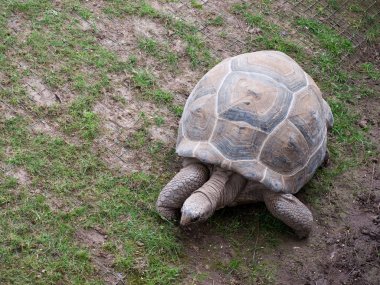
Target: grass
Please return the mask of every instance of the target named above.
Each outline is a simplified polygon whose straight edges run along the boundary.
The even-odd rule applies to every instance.
[[[173,100],[173,95],[170,91],[160,89],[157,85],[156,79],[152,73],[145,69],[139,69],[137,70],[133,70],[132,81],[133,85],[140,90],[144,98],[155,102],[162,105],[167,105],[170,110],[177,116],[182,114],[181,107],[176,105],[172,104]]]
[[[262,49],[272,49],[281,51],[290,54],[295,55],[296,58],[300,60],[304,57],[303,52],[301,47],[295,43],[287,40],[281,36],[281,28],[276,25],[266,21],[264,16],[260,13],[255,13],[251,12],[252,8],[247,2],[242,4],[236,4],[232,5],[231,10],[232,13],[243,18],[250,27],[257,27],[261,29],[263,33],[256,37],[248,37],[246,40],[247,50]]]
[[[0,220],[2,228],[1,237],[2,272],[0,279],[3,283],[22,284],[26,281],[41,284],[51,284],[63,279],[77,284],[101,284],[100,277],[96,275],[90,260],[91,253],[75,241],[75,233],[78,229],[100,227],[109,235],[108,246],[104,250],[114,255],[117,270],[127,271],[147,279],[149,284],[167,284],[178,275],[179,269],[171,264],[178,258],[179,246],[174,236],[167,235],[171,231],[165,231],[169,224],[161,224],[151,205],[160,187],[155,178],[143,173],[136,173],[129,176],[116,177],[109,172],[89,147],[69,145],[61,139],[42,135],[34,136],[27,131],[28,122],[19,117],[1,121],[1,145],[12,147],[14,155],[6,158],[6,162],[15,167],[22,167],[30,174],[33,187],[37,187],[43,191],[39,194],[34,194],[11,178],[7,178],[1,185],[1,205],[3,209]],[[149,262],[143,273],[135,273],[134,258],[139,256],[144,256]],[[62,200],[68,209],[51,209],[51,197]],[[21,270],[16,275],[13,266],[15,260]],[[143,243],[143,247],[136,248],[136,242]],[[113,246],[122,247],[116,251],[112,250]],[[49,193],[50,199],[46,198],[45,193]],[[141,207],[145,208],[145,212],[140,212]],[[158,259],[156,252],[161,252]],[[167,253],[167,260],[162,259]],[[38,257],[43,253],[43,258]]]
[[[321,23],[315,20],[305,18],[301,18],[296,21],[297,25],[305,28],[317,37],[318,41],[328,52],[334,56],[338,56],[351,53],[353,50],[353,46],[351,42],[347,39],[341,36],[336,32],[332,29]]]
[[[209,68],[216,64],[216,60],[212,55],[210,49],[205,44],[197,28],[189,24],[182,20],[177,19],[167,14],[161,12],[155,9],[149,4],[144,1],[138,1],[128,2],[116,0],[118,1],[110,1],[105,9],[105,12],[113,16],[124,17],[130,15],[135,15],[144,16],[162,23],[168,30],[173,31],[176,36],[183,40],[186,44],[185,52],[189,58],[193,68],[200,68],[198,67]],[[202,6],[197,1],[191,3],[199,8]],[[174,54],[169,54],[169,58],[173,58]]]
[[[224,20],[222,16],[218,15],[219,16],[216,16],[208,20],[208,25],[219,27],[219,26],[223,26],[224,24]]]
[[[196,9],[203,9],[203,5],[197,1],[195,0],[191,0],[190,2],[192,7]]]
[[[178,56],[175,52],[171,51],[168,43],[159,43],[155,40],[151,38],[141,38],[138,42],[138,47],[146,53],[157,59],[162,63],[164,64],[168,64],[171,69],[174,70],[177,66],[178,60]]]
[[[165,129],[171,121],[179,120],[184,107],[176,104],[176,94],[161,84],[157,74],[146,62],[146,58],[161,66],[165,72],[179,75],[178,62],[184,60],[195,70],[204,72],[218,61],[211,52],[212,48],[206,43],[197,27],[157,10],[146,1],[107,0],[97,13],[82,1],[68,0],[57,6],[51,1],[0,1],[0,99],[19,111],[19,115],[0,116],[0,165],[25,170],[29,178],[27,184],[5,173],[0,174],[0,284],[104,284],[103,276],[97,270],[94,260],[96,254],[111,256],[112,264],[109,269],[126,276],[125,284],[179,284],[187,274],[193,274],[198,281],[208,280],[208,271],[192,273],[187,251],[183,249],[183,234],[176,226],[161,221],[154,209],[155,200],[162,187],[172,176],[176,158],[172,146],[151,138],[150,130],[153,126]],[[306,187],[306,198],[317,210],[338,175],[360,164],[375,153],[364,132],[355,125],[361,115],[352,106],[362,98],[376,96],[376,92],[365,85],[366,80],[379,80],[379,70],[372,62],[365,62],[355,70],[345,70],[340,61],[342,55],[353,52],[351,43],[326,26],[308,18],[299,18],[289,23],[300,30],[318,52],[311,54],[293,38],[281,36],[282,28],[271,21],[267,13],[260,13],[249,4],[237,4],[230,7],[234,17],[239,17],[251,27],[261,28],[262,33],[242,39],[248,49],[277,49],[285,52],[297,60],[318,83],[327,98],[335,116],[335,127],[328,141],[333,167],[319,170],[315,178]],[[275,284],[275,265],[245,259],[264,249],[274,250],[281,242],[281,235],[292,235],[291,230],[269,214],[262,206],[227,208],[219,211],[206,223],[207,233],[220,237],[233,248],[235,255],[228,262],[212,264],[213,269],[225,276],[231,276],[249,284]],[[103,131],[104,121],[94,110],[94,105],[107,98],[127,109],[130,101],[116,93],[114,77],[122,78],[122,84],[130,87],[133,100],[147,100],[156,106],[155,112],[149,114],[140,109],[137,128],[124,142],[124,149],[136,152],[136,160],[143,160],[152,170],[145,172],[138,171],[121,174],[109,168],[102,156],[103,147],[95,143]],[[149,36],[136,38],[135,49],[124,60],[115,52],[101,45],[97,23],[98,16],[125,20],[131,17],[148,19],[172,34],[172,39],[184,42],[184,56],[174,52],[173,43]],[[28,98],[24,80],[31,75],[41,78],[46,88],[59,95],[64,103],[48,107],[37,107]],[[107,236],[106,242],[95,250],[77,239],[78,230],[101,229]],[[36,118],[42,118],[58,128],[53,135],[31,132],[31,125]],[[18,16],[25,34],[11,32],[8,20]],[[207,21],[210,26],[225,27],[225,20],[219,16],[212,16]],[[373,42],[379,34],[375,24],[368,29],[367,35]],[[191,1],[191,5],[201,13],[207,9],[197,1]],[[90,23],[91,28],[85,31],[80,27],[81,20]],[[270,1],[262,1],[265,11],[270,11]],[[351,11],[360,15],[360,7],[352,6]],[[360,25],[369,25],[373,19],[367,18]],[[328,2],[339,10],[337,0]],[[349,84],[356,81],[365,82],[361,84]],[[77,144],[68,143],[72,137]],[[171,111],[166,114],[162,109]]]

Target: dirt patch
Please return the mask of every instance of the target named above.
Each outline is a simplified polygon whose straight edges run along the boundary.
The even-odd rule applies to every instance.
[[[143,135],[147,143],[156,141],[171,146],[175,140],[175,131],[177,127],[177,121],[172,116],[165,106],[158,106],[150,102],[142,100],[138,97],[137,91],[130,87],[127,76],[115,75],[111,79],[115,92],[104,94],[103,99],[94,105],[94,112],[98,114],[101,119],[102,127],[101,135],[97,138],[95,142],[101,152],[103,157],[112,168],[121,170],[124,172],[149,171],[153,165],[145,163],[146,159],[147,147],[145,144],[139,148],[135,148],[131,147],[136,132],[146,129],[146,134]],[[166,118],[163,126],[154,126],[156,117]]]
[[[0,118],[3,119],[8,120],[13,118],[17,116],[17,115],[24,116],[25,114],[24,112],[20,110],[21,111],[16,111],[14,108],[7,104],[1,101],[0,102],[0,113],[1,117]]]
[[[159,41],[163,42],[165,41],[165,37],[167,34],[166,28],[161,25],[150,19],[144,18],[136,18],[134,21],[134,34],[138,37],[146,37],[158,39]]]
[[[149,130],[150,138],[155,141],[164,143],[166,145],[170,145],[176,140],[175,131],[167,128],[163,128],[155,126],[152,126]]]
[[[43,84],[42,80],[36,77],[29,77],[25,79],[26,87],[27,90],[30,97],[35,103],[38,106],[51,106],[56,103],[60,100]]]
[[[360,112],[361,116],[357,123],[360,127],[369,129],[368,133],[369,137],[379,152],[380,150],[379,140],[380,136],[380,107],[379,98],[375,95],[374,97],[364,98],[365,102],[364,106],[360,108]],[[380,95],[380,85],[374,83],[373,89]]]
[[[207,228],[203,226],[190,228],[183,231],[183,241],[186,245],[185,251],[188,258],[188,262],[191,270],[188,270],[188,274],[182,284],[198,284],[202,285],[211,284],[240,284],[238,279],[231,275],[226,274],[220,271],[220,267],[226,266],[227,267],[231,261],[237,256],[230,242],[228,241],[222,236],[208,233]]]
[[[15,36],[17,36],[17,39],[21,42],[26,42],[26,40],[31,33],[31,31],[30,22],[24,18],[24,16],[20,13],[14,15],[8,19],[8,25],[7,25],[10,32]]]
[[[2,87],[5,86],[8,80],[6,75],[2,72],[0,70],[0,88],[4,88]]]
[[[29,174],[23,169],[18,167],[14,167],[10,169],[5,173],[7,176],[11,176],[17,179],[18,183],[23,186],[25,186],[29,184],[30,183],[30,179]]]
[[[97,270],[99,274],[107,284],[111,284],[113,285],[117,284],[123,280],[123,275],[114,271],[113,267],[114,257],[110,254],[105,252],[102,248],[107,239],[107,235],[100,229],[80,229],[75,233],[75,237],[80,244],[85,247],[89,249],[91,254],[91,260],[93,264]]]
[[[128,148],[127,143],[131,138],[136,130],[140,127],[139,117],[139,113],[145,109],[137,103],[129,99],[124,105],[114,101],[110,97],[106,97],[102,101],[97,103],[94,108],[94,112],[100,116],[102,123],[102,134],[96,141],[97,145],[106,150],[103,154],[107,162],[114,168],[120,168],[124,171],[133,172],[143,169],[143,164],[137,165],[135,158],[138,154],[137,151]],[[125,98],[129,98],[128,94],[125,90]]]
[[[340,194],[335,198],[357,191],[362,191],[357,198],[348,202],[337,199],[340,210],[335,213],[325,213],[325,208],[316,217],[316,224],[312,235],[308,241],[298,244],[296,251],[285,239],[276,251],[268,253],[264,258],[276,263],[275,259],[284,261],[278,265],[277,284],[380,284],[380,269],[378,252],[380,248],[379,213],[380,193],[380,177],[378,169],[374,177],[375,183],[371,182],[372,174],[367,173],[367,169],[361,169],[339,178],[340,185],[332,191]],[[368,187],[367,189],[357,189],[357,186]]]
[[[80,242],[80,243],[84,244],[89,247],[95,247],[99,248],[103,245],[107,238],[106,234],[99,230],[91,229],[87,229],[89,230],[78,230],[76,233],[76,237]]]
[[[89,3],[85,4],[92,11],[96,17],[96,30],[95,35],[101,45],[117,54],[120,59],[126,60],[132,55],[137,55],[143,59],[139,66],[147,69],[154,74],[158,81],[158,85],[175,93],[176,97],[188,96],[191,90],[204,73],[201,71],[196,71],[192,69],[187,58],[181,56],[185,54],[186,45],[182,39],[169,33],[166,28],[164,23],[157,19],[152,19],[129,15],[122,18],[115,17],[111,19],[104,14],[101,8],[105,5],[102,1],[97,4]],[[145,53],[138,48],[138,40],[145,37],[151,38],[162,44],[163,43],[168,45],[172,51],[176,52],[179,58],[178,67],[173,71],[167,70],[165,65],[159,59]]]

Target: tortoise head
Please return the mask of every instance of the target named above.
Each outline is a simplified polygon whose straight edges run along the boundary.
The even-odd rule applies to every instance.
[[[182,207],[181,212],[181,218],[180,223],[182,226],[186,226],[190,224],[206,221],[210,217],[214,214],[215,208],[207,196],[200,192],[194,192],[185,202]]]

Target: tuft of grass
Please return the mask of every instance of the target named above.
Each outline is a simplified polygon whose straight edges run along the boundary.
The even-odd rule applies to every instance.
[[[376,80],[376,81],[380,79],[380,71],[374,64],[370,62],[366,62],[361,65],[361,68],[370,79]]]
[[[172,104],[171,108],[174,113],[177,117],[181,117],[183,112],[184,107],[183,106],[173,105]]]
[[[155,116],[154,120],[156,125],[159,127],[163,125],[165,123],[165,119],[163,117],[159,116]]]
[[[224,20],[222,16],[219,15],[214,17],[213,18],[208,20],[207,23],[209,25],[219,27],[224,25]]]
[[[337,11],[341,8],[340,4],[339,4],[338,0],[328,0],[328,3],[331,8]]]
[[[156,56],[158,53],[158,43],[154,39],[148,38],[143,38],[138,41],[138,47],[143,50],[147,53]]]
[[[147,137],[148,133],[147,133],[146,129],[142,129],[133,133],[133,135],[130,140],[129,139],[126,143],[127,147],[134,149],[139,149],[146,145],[147,141]]]
[[[155,82],[155,80],[154,75],[149,72],[148,70],[144,69],[138,69],[140,70],[136,70],[133,72],[132,81],[133,85],[137,88],[142,89],[140,90],[145,91],[149,89],[154,86]]]
[[[138,47],[141,49],[146,53],[156,58],[162,62],[165,63],[169,64],[169,66],[173,68],[177,65],[178,59],[178,57],[176,53],[170,50],[169,44],[165,43],[166,44],[159,43],[155,40],[151,38],[141,38],[138,42]]]
[[[302,60],[304,56],[303,51],[301,47],[295,43],[288,40],[281,36],[281,31],[280,27],[265,20],[265,16],[257,12],[253,13],[251,5],[247,3],[239,3],[232,5],[231,10],[232,13],[243,17],[247,24],[252,27],[257,27],[261,29],[263,33],[259,36],[252,37],[248,37],[246,41],[248,50],[255,49],[269,49],[278,50],[294,56],[298,60]]]
[[[151,95],[157,103],[158,102],[167,103],[171,103],[173,100],[173,95],[169,92],[164,90],[158,89],[157,90],[153,90],[151,93]]]
[[[203,5],[196,0],[191,0],[190,3],[193,8],[198,9],[203,9]]]
[[[68,117],[67,117],[65,122],[62,121],[63,128],[65,132],[71,133],[75,132],[79,132],[82,138],[88,141],[93,140],[98,134],[100,130],[100,120],[97,114],[92,111],[92,107],[94,102],[94,98],[81,96],[74,100],[69,107]]]

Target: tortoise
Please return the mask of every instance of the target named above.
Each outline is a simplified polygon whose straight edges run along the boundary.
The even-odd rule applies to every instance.
[[[311,211],[294,196],[310,179],[327,157],[327,130],[333,126],[333,116],[330,108],[313,79],[290,57],[280,51],[257,51],[225,59],[207,72],[197,84],[187,100],[179,125],[176,153],[184,158],[183,167],[163,189],[159,195],[156,205],[157,212],[165,219],[176,220],[181,212],[180,224],[183,226],[207,220],[217,209],[227,206],[264,201],[271,214],[292,228],[300,238],[307,237],[311,231],[313,219]]]

